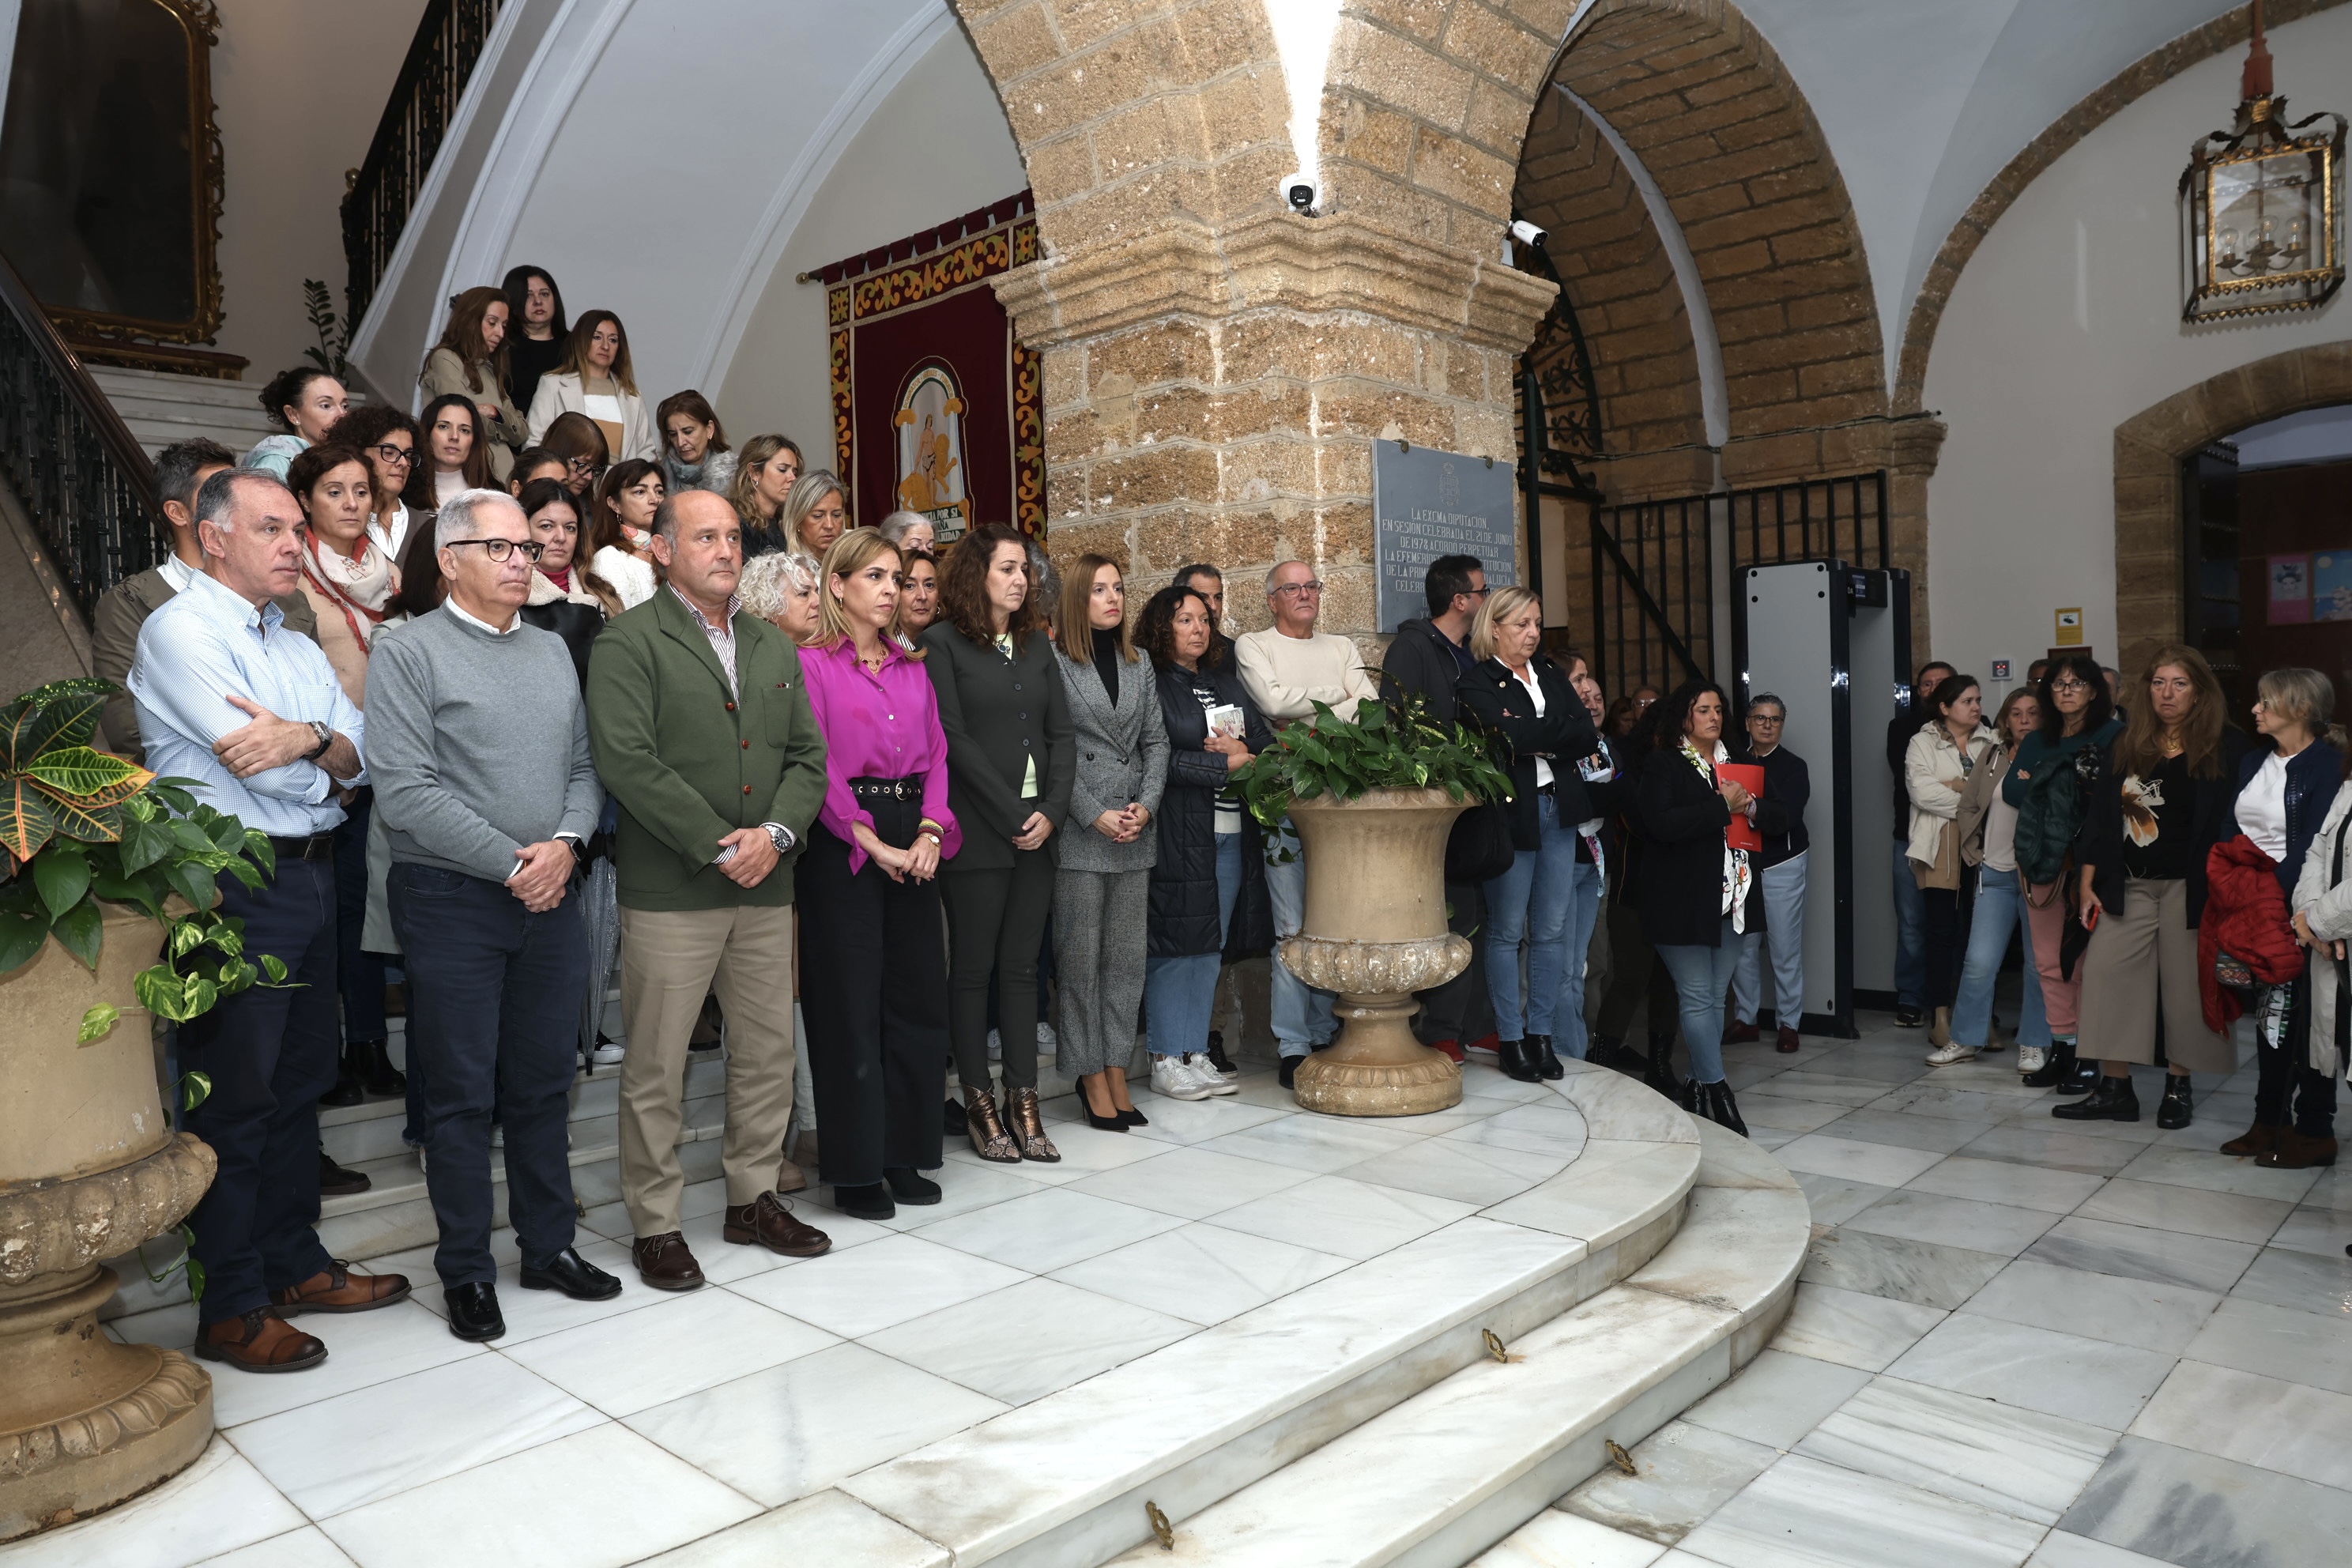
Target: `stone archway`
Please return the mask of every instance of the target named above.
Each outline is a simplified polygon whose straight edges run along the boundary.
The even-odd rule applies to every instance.
[[[2184,550],[2180,462],[2208,444],[2250,426],[2315,407],[2352,402],[2352,340],[2288,351],[2242,365],[2164,399],[2116,426],[2114,447],[2117,668],[2133,671],[2158,647],[2183,636]]]

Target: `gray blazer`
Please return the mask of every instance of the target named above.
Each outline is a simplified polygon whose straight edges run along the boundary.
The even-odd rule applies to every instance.
[[[1155,862],[1159,808],[1168,772],[1169,748],[1152,665],[1144,658],[1120,668],[1118,701],[1114,708],[1091,662],[1073,660],[1056,648],[1055,657],[1075,731],[1076,768],[1061,842],[1061,869],[1113,872],[1150,869]],[[1102,812],[1119,810],[1131,802],[1141,803],[1153,817],[1132,844],[1114,844],[1094,826]]]

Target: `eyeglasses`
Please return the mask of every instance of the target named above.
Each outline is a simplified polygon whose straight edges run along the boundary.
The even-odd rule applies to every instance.
[[[598,474],[604,470],[608,464],[586,458],[576,457],[566,460],[567,472],[573,474]]]
[[[407,467],[413,464],[416,458],[413,448],[384,443],[371,448],[375,456],[387,466]]]
[[[2053,692],[2089,690],[2089,685],[2078,678],[2070,676],[2063,679],[2052,681],[2050,686]]]
[[[1302,583],[1280,584],[1270,591],[1277,595],[1297,595],[1310,593],[1318,594],[1323,591],[1325,584],[1318,580],[1311,580]]]
[[[1784,716],[1761,713],[1749,714],[1748,721],[1753,724],[1771,726],[1780,726],[1785,722]]]
[[[454,548],[468,545],[478,545],[484,548],[489,560],[494,563],[504,563],[515,552],[521,552],[527,560],[534,563],[541,560],[546,545],[539,542],[522,542],[501,538],[453,540],[442,548]]]

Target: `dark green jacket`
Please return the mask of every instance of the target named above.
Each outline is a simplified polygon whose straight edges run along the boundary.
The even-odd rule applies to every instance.
[[[807,697],[798,650],[781,631],[746,612],[734,616],[740,701],[732,695],[708,637],[675,593],[667,589],[613,620],[593,645],[585,693],[591,740],[600,778],[620,807],[615,857],[622,906],[649,911],[788,905],[793,900],[793,867],[826,791],[826,746]],[[726,833],[772,820],[793,834],[796,847],[756,888],[741,889],[711,863]]]

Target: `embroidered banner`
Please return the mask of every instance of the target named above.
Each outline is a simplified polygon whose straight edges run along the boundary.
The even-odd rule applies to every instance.
[[[987,279],[1037,258],[1037,236],[1030,193],[1025,192],[937,227],[824,268],[816,274],[827,286],[829,362],[838,471],[852,484],[851,515],[861,523],[877,523],[891,510],[907,510],[931,517],[942,545],[977,526],[1003,521],[1041,539],[1045,526],[1040,359],[1018,344]]]

